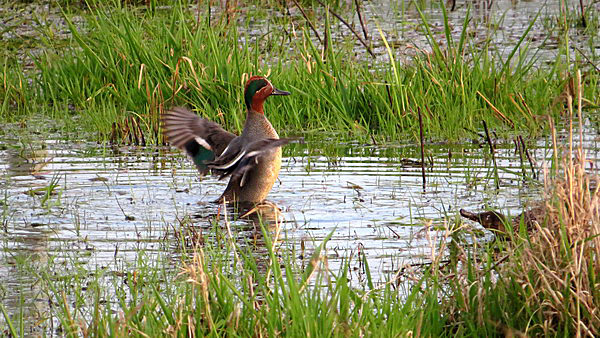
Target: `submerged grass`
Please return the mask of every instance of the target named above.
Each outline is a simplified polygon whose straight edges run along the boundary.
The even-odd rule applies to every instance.
[[[442,36],[430,31],[426,17],[422,16],[421,30],[430,43],[430,51],[420,50],[407,65],[393,59],[396,53],[381,32],[381,40],[387,47],[391,59],[365,60],[363,56],[354,56],[352,39],[334,39],[329,29],[323,38],[328,47],[324,49],[314,43],[308,30],[298,30],[298,18],[286,17],[277,19],[277,28],[271,28],[269,18],[257,25],[248,20],[217,20],[203,11],[196,21],[194,11],[184,3],[179,3],[166,10],[147,11],[130,7],[119,8],[99,6],[81,17],[82,23],[74,23],[74,15],[63,14],[72,38],[70,47],[48,48],[35,58],[36,71],[26,76],[20,68],[13,69],[14,60],[5,60],[0,95],[3,104],[0,113],[4,120],[15,120],[32,111],[70,119],[74,113],[85,130],[96,131],[99,139],[119,142],[160,143],[159,114],[173,105],[187,105],[234,130],[240,130],[244,119],[242,94],[244,81],[251,74],[268,74],[276,86],[294,92],[289,98],[268,100],[267,114],[274,125],[285,133],[305,131],[344,131],[356,137],[374,134],[383,139],[392,139],[407,134],[418,135],[417,108],[422,109],[426,131],[437,138],[456,139],[464,137],[464,129],[480,129],[482,119],[501,131],[513,132],[525,129],[534,134],[539,134],[546,116],[558,116],[562,101],[557,102],[568,80],[563,73],[566,67],[558,56],[552,67],[534,67],[534,58],[525,58],[529,53],[523,38],[506,59],[489,51],[491,41],[475,43],[469,36],[469,14],[465,19],[460,41],[453,41],[447,20]],[[597,88],[591,84],[586,97],[596,97]],[[597,74],[590,73],[585,80],[597,84]],[[335,19],[325,16],[326,26]],[[445,40],[444,47],[439,44],[440,39]]]

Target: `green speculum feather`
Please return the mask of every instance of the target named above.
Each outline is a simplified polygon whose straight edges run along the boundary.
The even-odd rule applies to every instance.
[[[267,85],[267,82],[263,79],[258,79],[253,81],[247,86],[247,87],[245,91],[245,102],[248,109],[250,109],[252,101],[253,98],[257,91]]]
[[[206,163],[214,160],[215,156],[213,152],[202,147],[201,146],[197,154],[193,157],[193,161],[197,167],[203,170],[205,170],[207,167]]]
[[[200,172],[201,171],[203,173],[207,171],[208,168],[206,164],[208,162],[214,160],[215,157],[214,152],[203,147],[194,140],[188,142],[184,147],[188,155],[192,158],[194,163]]]

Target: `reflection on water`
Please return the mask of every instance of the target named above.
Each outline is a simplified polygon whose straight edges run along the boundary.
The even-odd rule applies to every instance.
[[[527,159],[522,159],[511,140],[497,145],[496,159],[500,189],[495,188],[492,160],[485,144],[431,144],[427,146],[426,191],[422,185],[419,148],[410,142],[379,146],[354,142],[334,143],[307,136],[307,142],[286,147],[280,176],[269,197],[270,204],[256,210],[225,208],[213,203],[227,184],[212,177],[199,179],[194,168],[182,154],[165,147],[103,147],[93,143],[50,140],[26,150],[9,138],[0,141],[0,205],[1,213],[0,298],[11,315],[17,313],[20,302],[24,302],[29,322],[38,323],[48,310],[48,296],[40,293],[39,273],[49,259],[55,264],[76,257],[79,267],[92,271],[98,268],[117,272],[126,264],[134,264],[141,249],[150,260],[154,253],[166,253],[176,257],[178,244],[177,233],[187,218],[205,241],[215,240],[209,236],[214,225],[231,231],[243,246],[251,244],[258,257],[264,254],[264,241],[257,219],[268,221],[272,235],[279,229],[282,247],[304,253],[299,259],[306,259],[323,238],[332,233],[327,249],[329,268],[335,270],[345,258],[359,252],[367,257],[374,279],[386,279],[405,264],[427,262],[431,247],[429,237],[458,219],[457,212],[460,208],[477,211],[483,204],[516,215],[527,201],[539,199],[541,185],[529,179],[551,158],[551,148],[546,140],[530,143],[528,151],[538,167],[532,170]],[[591,131],[584,134],[589,158],[598,159],[597,133]],[[23,271],[18,261],[28,261],[39,271]],[[48,190],[53,183],[52,194],[30,194],[31,189]],[[352,273],[361,278],[361,268],[357,267]]]
[[[45,144],[41,144],[39,149],[33,149],[33,145],[29,145],[25,148],[20,148],[16,149],[12,148],[7,151],[7,157],[8,167],[6,168],[7,172],[10,176],[19,176],[26,175],[39,176],[44,167],[48,164],[51,159],[48,158],[48,152],[45,148]]]

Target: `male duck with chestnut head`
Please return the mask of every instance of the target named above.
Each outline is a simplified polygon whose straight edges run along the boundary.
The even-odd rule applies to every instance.
[[[265,100],[272,95],[289,95],[289,92],[276,89],[264,76],[252,76],[245,85],[244,97],[247,110],[246,120],[242,133],[238,136],[223,129],[219,124],[202,118],[184,108],[178,107],[174,108],[163,116],[164,133],[170,144],[183,150],[191,157],[201,174],[205,174],[208,170],[220,175],[220,179],[230,177],[229,183],[217,202],[232,201],[247,203],[260,203],[266,198],[277,178],[280,170],[282,153],[281,146],[288,143],[290,139],[280,139],[277,133],[265,115],[263,107]]]

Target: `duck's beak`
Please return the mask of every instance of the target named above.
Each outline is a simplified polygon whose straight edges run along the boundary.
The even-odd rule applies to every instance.
[[[275,95],[286,96],[292,94],[289,92],[285,91],[274,88],[274,89],[271,95]]]

